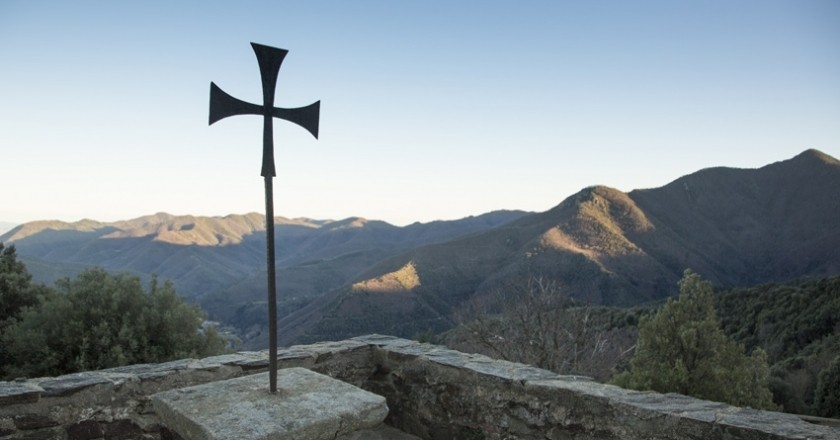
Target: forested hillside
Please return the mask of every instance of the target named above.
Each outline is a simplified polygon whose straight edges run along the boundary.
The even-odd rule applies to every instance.
[[[792,158],[755,169],[708,168],[677,179],[659,188],[623,192],[606,186],[587,187],[546,212],[529,215],[485,232],[412,250],[381,261],[349,283],[285,319],[280,338],[283,343],[346,338],[360,333],[381,332],[403,336],[425,331],[439,332],[455,325],[453,312],[476,297],[493,298],[492,292],[536,278],[551,282],[573,299],[596,305],[632,306],[665,299],[677,293],[677,282],[685,268],[690,268],[720,289],[803,278],[840,275],[840,161],[816,150],[808,150]],[[411,289],[357,289],[410,267],[417,277]]]
[[[828,369],[832,362],[840,363],[840,276],[786,284],[768,284],[750,288],[727,291],[716,297],[716,305],[724,331],[732,338],[745,345],[747,352],[758,346],[766,350],[771,368],[771,386],[776,402],[789,412],[840,417],[840,406],[833,411],[815,404],[822,373],[828,376]],[[822,384],[825,388],[830,382],[840,386],[840,377],[825,377]]]

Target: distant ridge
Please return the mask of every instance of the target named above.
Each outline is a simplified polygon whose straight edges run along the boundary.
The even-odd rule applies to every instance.
[[[252,213],[241,215],[233,214],[222,217],[178,216],[162,212],[129,220],[106,223],[86,219],[71,223],[60,221],[34,221],[16,227],[0,237],[0,241],[15,242],[49,231],[61,231],[93,233],[100,239],[141,238],[147,237],[160,242],[182,245],[215,246],[240,243],[244,237],[260,231],[265,231],[264,215],[257,213]],[[289,219],[282,217],[275,217],[275,224],[318,228],[330,222],[305,219]]]
[[[803,278],[840,275],[840,161],[817,150],[807,150],[792,158],[755,169],[707,168],[679,178],[661,187],[624,192],[605,186],[586,187],[546,212],[498,211],[458,220],[420,223],[399,227],[380,221],[353,217],[341,220],[274,219],[277,233],[280,334],[281,344],[334,339],[375,332],[409,337],[423,331],[442,331],[454,326],[457,310],[469,301],[487,301],[495,291],[516,288],[534,276],[555,283],[574,298],[594,304],[631,305],[660,300],[676,293],[676,282],[685,268],[691,268],[719,287],[745,286]],[[93,266],[174,280],[179,292],[199,302],[214,318],[239,328],[249,348],[265,348],[265,232],[261,213],[215,217],[179,216],[162,213],[108,224],[88,219],[73,223],[44,221],[20,225],[0,237],[1,242],[12,243],[38,281],[49,282]]]
[[[0,242],[14,244],[36,281],[50,284],[60,277],[71,276],[87,268],[99,266],[113,272],[127,272],[146,278],[153,274],[173,281],[181,294],[201,302],[213,317],[247,328],[253,322],[265,323],[265,228],[263,215],[256,213],[220,217],[176,216],[164,212],[129,220],[107,223],[89,220],[75,222],[39,221],[23,224],[0,236]],[[489,229],[522,217],[526,213],[518,211],[498,211],[458,220],[415,224],[399,227],[383,222],[354,217],[338,221],[275,217],[275,224],[281,313],[289,313],[314,298],[345,283],[380,260],[418,246],[441,242]]]
[[[485,232],[443,243],[420,247],[381,262],[345,286],[286,318],[280,333],[284,343],[341,338],[357,333],[376,332],[409,336],[424,331],[442,331],[454,325],[453,313],[467,301],[499,289],[520,285],[532,276],[556,283],[572,297],[595,304],[630,305],[654,301],[677,293],[676,282],[685,268],[691,268],[718,286],[731,287],[840,274],[840,161],[817,150],[808,150],[792,158],[756,169],[708,168],[680,178],[660,188],[624,192],[604,186],[587,187],[547,212],[533,214]],[[388,286],[381,281],[410,263],[417,281],[409,292],[395,284],[394,292],[360,291],[352,286]]]

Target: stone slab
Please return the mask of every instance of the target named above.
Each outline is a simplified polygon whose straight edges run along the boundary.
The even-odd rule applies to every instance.
[[[331,439],[357,431],[378,426],[388,414],[388,408],[384,397],[366,391],[344,382],[301,368],[279,369],[277,380],[278,392],[272,395],[268,390],[269,378],[267,373],[253,375],[158,393],[152,396],[153,407],[165,426],[181,435],[185,440],[257,440],[290,439],[310,440]]]
[[[113,384],[110,380],[96,372],[81,372],[52,378],[39,382],[38,385],[45,390],[44,395],[52,397],[57,396],[64,396],[72,394],[82,389],[96,385],[109,384]]]
[[[0,405],[5,405],[29,403],[37,402],[44,391],[41,387],[27,383],[7,382],[0,382]]]

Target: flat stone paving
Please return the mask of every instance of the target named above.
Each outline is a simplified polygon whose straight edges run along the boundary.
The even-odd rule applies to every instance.
[[[388,413],[385,398],[341,381],[301,368],[279,369],[277,379],[278,391],[275,395],[268,392],[269,382],[268,373],[264,373],[163,392],[152,396],[153,406],[162,423],[188,440],[256,440],[289,439],[311,440],[332,439],[379,427]],[[401,437],[375,437],[380,433],[372,429],[369,437],[345,437],[349,439],[397,439]]]

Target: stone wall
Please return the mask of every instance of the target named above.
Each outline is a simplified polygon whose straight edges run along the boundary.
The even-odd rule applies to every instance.
[[[385,336],[371,335],[338,342],[321,343],[278,350],[279,367],[306,367],[387,397],[390,412],[386,423],[426,439],[840,439],[840,429],[806,423],[793,415],[740,408],[678,395],[628,391],[580,377],[562,376],[532,367],[466,354],[436,346]],[[0,439],[123,439],[168,440],[177,436],[161,424],[150,406],[150,396],[160,391],[267,371],[268,352],[240,352],[198,360],[189,359],[161,364],[137,365],[57,377],[0,382]]]

